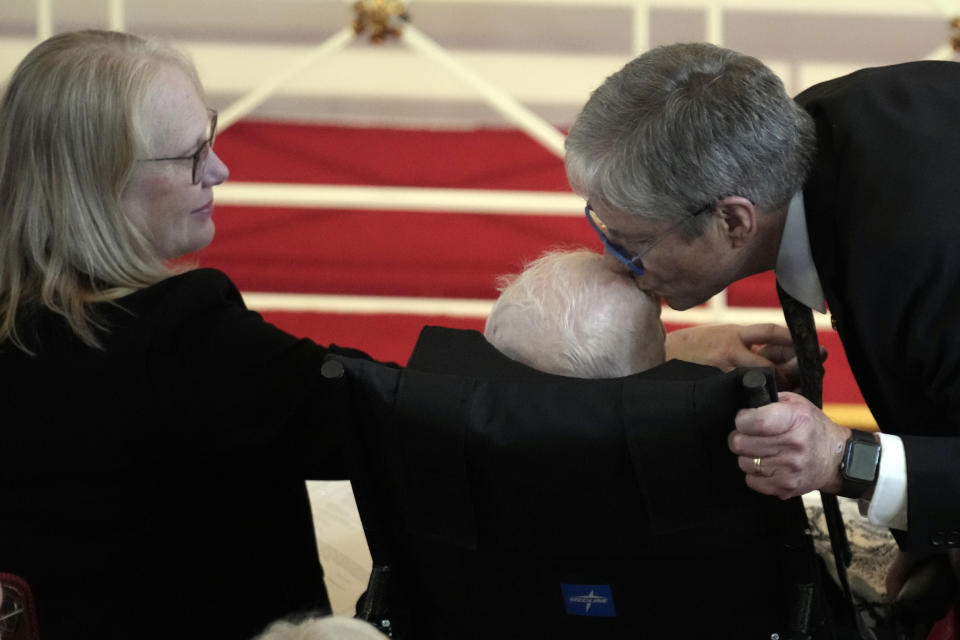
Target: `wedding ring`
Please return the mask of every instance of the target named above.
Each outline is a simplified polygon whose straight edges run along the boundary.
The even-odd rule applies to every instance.
[[[754,471],[756,475],[762,475],[762,458],[756,456],[753,460],[753,465]]]

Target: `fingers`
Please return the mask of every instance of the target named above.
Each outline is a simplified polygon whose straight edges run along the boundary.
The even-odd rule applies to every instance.
[[[776,332],[777,340],[769,343],[752,343],[751,347],[753,351],[767,358],[776,363],[782,363],[790,360],[796,358],[796,350],[792,340],[783,342],[781,332]],[[828,356],[828,349],[824,346],[820,344],[819,349],[820,362],[825,362]],[[743,329],[753,328],[766,325],[752,325]],[[746,341],[743,337],[743,333],[741,330],[741,337]]]
[[[778,466],[776,462],[777,449],[771,448],[769,455],[759,455],[754,457],[738,456],[738,467],[747,475],[765,477],[769,478],[776,474]]]
[[[772,362],[777,364],[781,364],[796,358],[796,352],[792,343],[789,345],[769,344],[765,344],[754,349],[754,352],[766,358]]]
[[[832,422],[804,397],[790,392],[782,392],[778,402],[754,409],[741,409],[735,419],[735,430],[728,435],[728,448],[738,456],[738,466],[746,475],[747,484],[758,491],[783,498],[802,494],[815,488],[834,492],[840,488],[839,464],[844,442],[849,436],[849,430]]]
[[[789,331],[786,327],[773,323],[750,324],[741,327],[739,334],[742,341],[748,345],[757,344],[791,346],[792,348],[793,343]]]
[[[779,402],[792,408],[791,410],[801,409],[809,411],[819,411],[819,409],[805,397],[801,394],[787,391],[783,391],[779,396]]]
[[[786,487],[781,481],[781,477],[786,477],[786,474],[773,474],[769,476],[745,475],[745,481],[748,487],[761,494],[775,496],[783,500],[802,495],[803,491],[799,490],[791,485]]]
[[[798,469],[796,464],[791,463],[791,458],[777,455],[773,452],[772,455],[752,457],[738,456],[738,466],[745,475],[745,483],[753,490],[766,495],[772,495],[784,499],[801,495],[811,489],[804,484],[802,476],[797,473]]]
[[[746,348],[741,348],[737,350],[731,350],[728,354],[728,360],[733,367],[774,367],[775,363],[759,352],[755,352]]]
[[[782,392],[779,396],[780,401],[753,409],[741,409],[737,414],[735,419],[736,433],[746,436],[768,437],[775,436],[785,433],[791,429],[796,419],[795,412],[797,406],[807,402],[802,396],[788,392]]]
[[[739,337],[752,355],[738,352],[736,365],[745,367],[749,366],[772,367],[778,368],[778,383],[783,383],[791,379],[791,372],[796,369],[795,360],[796,353],[788,330],[784,327],[770,323],[744,326],[740,328]],[[785,371],[779,371],[782,367],[786,367]]]
[[[741,327],[737,325],[706,325],[672,331],[666,336],[665,349],[668,358],[675,358],[714,366],[726,370],[739,366],[769,366],[769,362],[761,356],[757,356],[750,352],[749,346],[745,345],[740,336]]]
[[[798,391],[801,384],[801,379],[798,360],[794,358],[775,366],[775,372],[776,382],[779,390]]]
[[[735,429],[728,434],[728,448],[735,454],[747,460],[751,460],[755,457],[765,458],[779,455],[785,449],[785,443],[782,434],[789,432],[789,427],[785,428],[778,424],[767,424],[766,420],[760,425],[750,424],[748,427],[749,433],[745,433],[742,429],[741,422],[738,417]],[[747,467],[742,467],[743,471],[748,471]],[[776,418],[771,418],[775,422]]]
[[[738,465],[745,475],[745,482],[749,488],[762,494],[775,496],[784,499],[796,496],[802,493],[798,488],[795,479],[790,475],[789,470],[780,466],[774,457],[762,457],[750,458],[740,456],[738,460]]]
[[[665,349],[668,359],[680,359],[714,366],[727,370],[737,367],[779,367],[791,362],[795,354],[789,331],[783,326],[771,323],[741,326],[732,324],[699,326],[672,331],[665,337]],[[785,372],[784,379],[791,380],[791,370]]]

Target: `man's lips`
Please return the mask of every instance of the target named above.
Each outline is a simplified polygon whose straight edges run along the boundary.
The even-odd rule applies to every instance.
[[[190,213],[197,214],[208,213],[212,210],[213,206],[213,201],[212,199],[200,207],[194,210]]]

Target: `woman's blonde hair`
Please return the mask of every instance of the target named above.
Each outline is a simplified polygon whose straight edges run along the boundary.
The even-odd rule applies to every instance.
[[[121,205],[122,195],[146,146],[140,119],[145,97],[158,70],[171,64],[183,70],[194,82],[201,96],[202,90],[193,62],[166,44],[124,33],[104,31],[77,31],[54,36],[35,47],[16,68],[0,104],[0,346],[8,341],[30,353],[19,324],[27,314],[44,307],[64,317],[75,334],[88,345],[99,346],[98,330],[102,328],[91,305],[116,298],[162,280],[172,273],[126,216]]]

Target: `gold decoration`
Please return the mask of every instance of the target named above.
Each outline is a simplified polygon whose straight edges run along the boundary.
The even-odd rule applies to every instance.
[[[952,47],[954,51],[960,51],[960,16],[951,19],[950,24],[954,31],[954,35],[951,37],[950,42]]]
[[[406,3],[402,0],[357,0],[353,5],[356,16],[353,23],[354,30],[358,35],[369,32],[370,42],[380,45],[388,36],[398,37],[401,32],[403,23],[410,19],[406,11]]]

